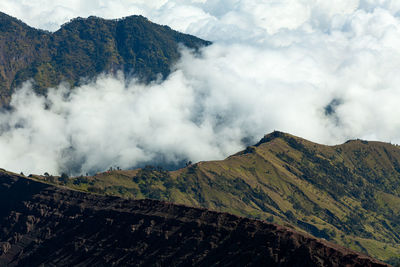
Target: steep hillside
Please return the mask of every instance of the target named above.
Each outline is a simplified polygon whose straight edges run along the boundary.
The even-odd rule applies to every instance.
[[[186,35],[175,31],[166,26],[161,26],[153,23],[141,16],[132,16],[117,20],[107,20],[96,17],[82,18],[77,18],[65,24],[57,31],[53,33],[35,29],[12,17],[0,12],[0,104],[8,102],[12,93],[16,86],[29,79],[35,80],[34,87],[39,93],[43,93],[47,88],[56,86],[62,81],[68,82],[72,86],[77,85],[82,78],[91,78],[102,72],[114,72],[121,70],[127,75],[134,75],[144,82],[148,82],[159,77],[165,77],[169,74],[171,66],[179,57],[178,45],[181,44],[194,50],[211,43],[190,35]]]
[[[232,215],[150,200],[129,200],[83,193],[55,187],[34,181],[9,173],[0,171],[0,200],[2,204],[0,211],[0,224],[2,228],[0,235],[0,266],[131,266],[135,265],[158,266],[245,266],[387,266],[382,263],[357,253],[284,227]]]
[[[129,171],[115,170],[89,177],[78,177],[64,180],[67,186],[81,190],[138,199],[147,198],[162,200],[231,213],[252,218],[257,218],[284,225],[293,225],[296,229],[305,231],[318,237],[327,239],[384,260],[394,260],[400,253],[400,151],[399,147],[386,143],[355,140],[336,146],[319,145],[291,135],[279,132],[275,132],[264,137],[259,143],[221,161],[201,162],[176,171],[170,172],[152,167]],[[36,177],[36,178],[62,184],[56,177]]]

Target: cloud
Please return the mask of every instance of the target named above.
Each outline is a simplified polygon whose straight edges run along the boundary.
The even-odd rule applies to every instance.
[[[76,173],[102,171],[113,165],[128,168],[150,163],[179,164],[186,160],[192,161],[221,159],[260,139],[262,135],[275,129],[284,131],[326,144],[340,143],[352,138],[374,139],[400,143],[400,125],[398,100],[400,96],[400,22],[399,17],[400,5],[398,1],[338,0],[332,6],[321,0],[307,1],[296,0],[276,1],[230,0],[216,1],[122,1],[35,1],[1,1],[0,10],[18,17],[36,27],[54,30],[73,17],[95,15],[112,18],[136,14],[142,14],[159,23],[215,42],[203,50],[201,57],[192,55],[189,51],[182,50],[182,58],[166,81],[145,86],[118,76],[101,75],[94,81],[75,89],[68,95],[64,85],[50,90],[47,98],[33,94],[29,82],[15,93],[12,100],[13,110],[0,112],[0,166],[11,170],[40,173],[46,171],[57,173],[67,170]]]

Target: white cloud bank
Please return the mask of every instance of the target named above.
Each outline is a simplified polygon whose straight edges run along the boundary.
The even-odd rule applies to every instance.
[[[15,171],[42,173],[46,171],[57,173],[66,170],[82,173],[103,170],[113,165],[127,168],[153,162],[176,163],[189,159],[194,161],[220,159],[241,149],[246,141],[254,142],[270,131],[277,129],[327,144],[339,143],[351,138],[375,139],[400,143],[400,5],[400,1],[342,0],[331,2],[317,0],[255,1],[251,0],[145,1],[17,1],[2,0],[0,10],[23,20],[33,26],[54,30],[73,17],[94,15],[110,18],[141,14],[158,23],[214,41],[213,45],[204,49],[202,58],[196,57],[185,51],[175,71],[166,81],[145,86],[125,81],[123,77],[100,76],[96,81],[78,88],[69,96],[65,97],[62,84],[57,90],[51,90],[47,99],[32,94],[29,83],[17,91],[12,100],[13,110],[0,113],[0,166]]]

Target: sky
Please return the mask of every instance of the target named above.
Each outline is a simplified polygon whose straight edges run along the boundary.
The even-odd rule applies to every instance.
[[[280,1],[224,0],[102,1],[1,0],[0,11],[16,17],[34,27],[54,31],[73,18],[93,15],[106,18],[119,18],[135,14],[146,16],[152,21],[212,41],[213,45],[203,49],[201,58],[182,48],[182,56],[171,74],[165,81],[144,86],[133,80],[128,81],[120,74],[115,76],[101,75],[94,81],[75,89],[69,98],[64,98],[64,85],[50,90],[47,97],[33,95],[29,81],[17,90],[12,99],[13,111],[0,113],[0,167],[14,171],[29,173],[60,173],[64,171],[74,174],[102,171],[112,166],[131,168],[148,164],[176,165],[189,160],[194,161],[222,159],[261,139],[263,135],[275,130],[287,132],[319,143],[331,145],[355,138],[400,143],[400,86],[400,1],[380,0],[284,0]]]

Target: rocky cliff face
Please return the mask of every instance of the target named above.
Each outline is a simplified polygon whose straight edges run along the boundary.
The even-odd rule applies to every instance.
[[[283,227],[261,221],[243,218],[228,214],[152,200],[131,200],[83,193],[41,183],[21,177],[17,175],[0,171],[0,226],[0,266],[37,266],[41,264],[48,266],[80,266],[143,265],[162,266],[185,265],[207,266],[211,265],[288,266],[387,266],[368,257],[341,247]]]

